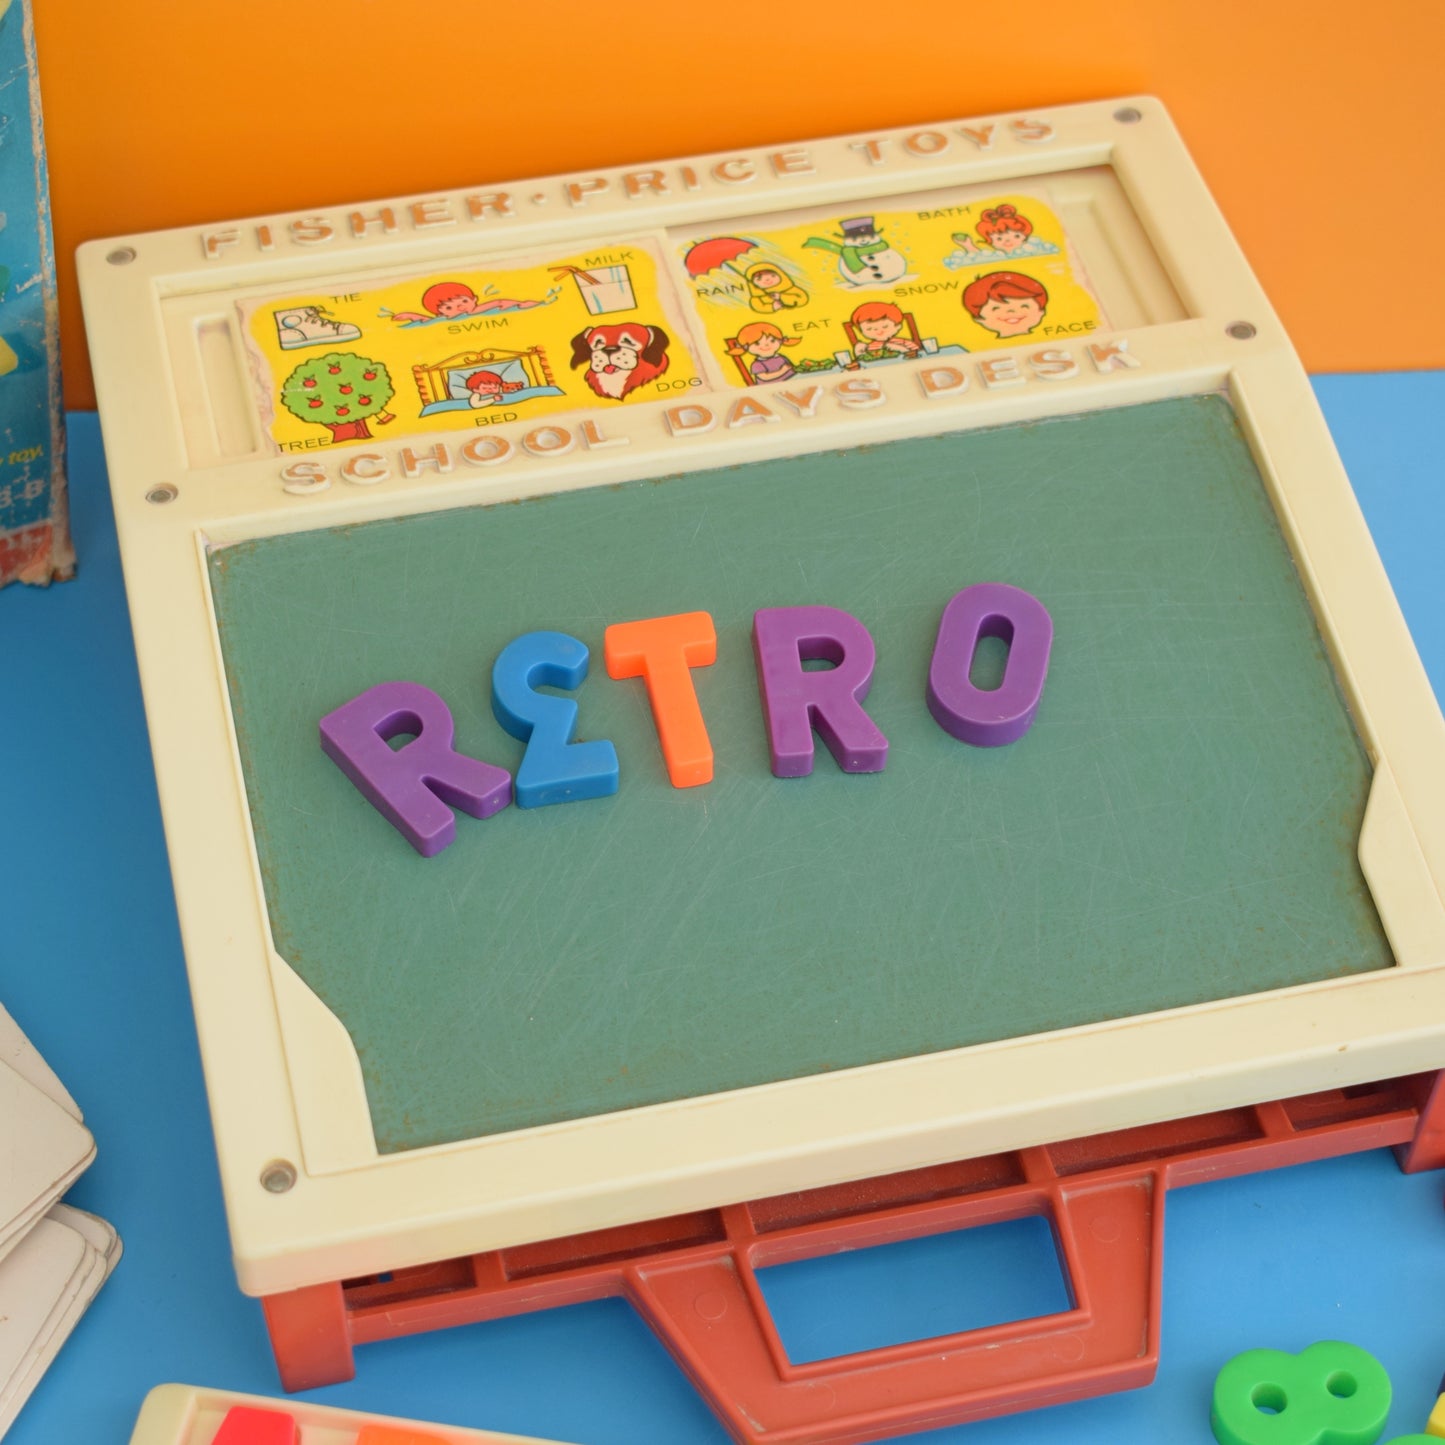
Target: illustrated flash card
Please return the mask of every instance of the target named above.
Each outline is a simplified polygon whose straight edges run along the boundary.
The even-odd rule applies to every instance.
[[[94,1157],[95,1145],[89,1131],[70,1112],[6,1064],[0,1063],[0,1164],[0,1255],[1,1260],[17,1243],[27,1228],[55,1202]]]
[[[8,1428],[118,1260],[121,1246],[112,1226],[92,1215],[63,1205],[55,1205],[0,1265],[0,1436]]]
[[[23,1079],[34,1086],[79,1121],[82,1117],[80,1109],[57,1076],[7,1011],[0,1004],[0,1064],[7,1065]]]

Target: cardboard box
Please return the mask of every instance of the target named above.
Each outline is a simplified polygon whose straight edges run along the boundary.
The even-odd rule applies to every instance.
[[[72,575],[74,568],[66,502],[63,423],[58,350],[58,309],[40,103],[31,20],[27,4],[0,0],[0,86],[10,98],[0,119],[0,348],[0,586],[15,580],[43,585]]]

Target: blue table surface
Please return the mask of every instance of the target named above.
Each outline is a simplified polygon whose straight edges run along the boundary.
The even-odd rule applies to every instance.
[[[13,1445],[125,1441],[146,1390],[171,1380],[258,1393],[279,1393],[260,1310],[234,1284],[95,416],[71,417],[73,519],[81,571],[75,581],[43,591],[12,587],[0,596],[0,697],[5,703],[7,779],[0,789],[0,860],[6,869],[0,941],[0,998],[71,1089],[98,1141],[99,1157],[69,1197],[116,1224],[126,1255],[6,1438]],[[1445,1365],[1445,1175],[1401,1175],[1387,1151],[1179,1190],[1168,1195],[1161,1366],[1150,1388],[930,1434],[931,1441],[998,1445],[1055,1438],[1079,1445],[1210,1442],[1209,1393],[1217,1369],[1236,1352],[1262,1345],[1296,1352],[1316,1339],[1347,1339],[1375,1353],[1393,1377],[1396,1397],[1385,1438],[1422,1430]],[[330,1404],[593,1445],[715,1445],[728,1437],[643,1323],[623,1301],[605,1301],[361,1348],[356,1381],[312,1393]],[[1044,1242],[1016,1231],[984,1246],[960,1238],[773,1272],[765,1283],[789,1347],[798,1358],[911,1337],[1048,1308],[1059,1286]],[[1445,373],[1319,377],[1314,384],[1438,696],[1445,693],[1445,471],[1438,451]]]

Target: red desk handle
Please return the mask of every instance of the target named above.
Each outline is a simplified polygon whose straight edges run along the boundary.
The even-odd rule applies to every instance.
[[[1019,1213],[1043,1213],[1051,1220],[1075,1307],[1062,1313],[799,1365],[789,1363],[753,1272],[766,1240],[714,1255],[644,1262],[625,1270],[625,1291],[735,1437],[746,1444],[842,1445],[1140,1386],[1153,1380],[1158,1354],[1164,1184],[1155,1170],[1102,1181],[1057,1182],[1029,1192]]]

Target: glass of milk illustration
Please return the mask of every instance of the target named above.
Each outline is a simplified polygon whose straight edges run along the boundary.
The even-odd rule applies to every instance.
[[[637,305],[628,266],[624,265],[610,265],[583,270],[573,267],[566,268],[575,283],[589,315],[598,315],[634,309]]]

